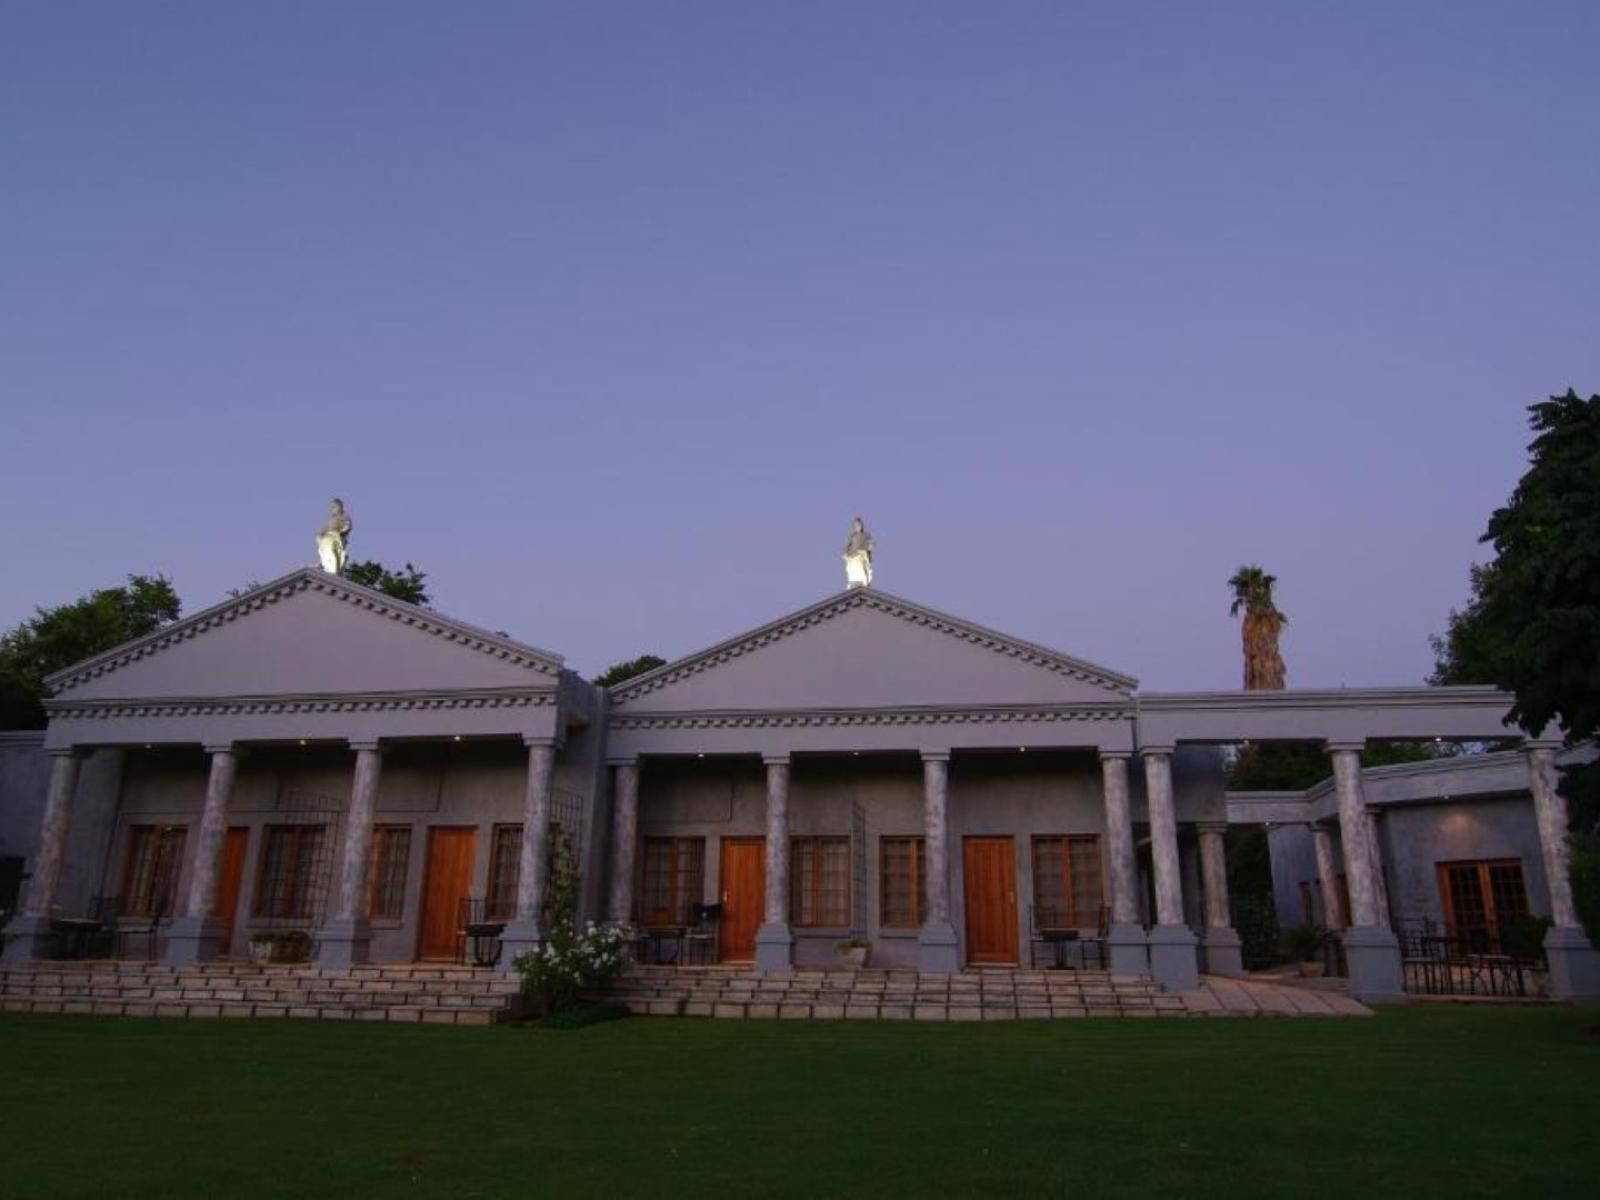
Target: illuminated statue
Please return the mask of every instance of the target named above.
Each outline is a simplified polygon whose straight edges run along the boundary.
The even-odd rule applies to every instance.
[[[333,498],[329,517],[316,538],[317,553],[322,569],[331,574],[342,574],[347,558],[347,542],[353,526],[341,499]]]
[[[848,588],[866,587],[872,584],[872,555],[874,543],[859,516],[854,519],[843,554]]]

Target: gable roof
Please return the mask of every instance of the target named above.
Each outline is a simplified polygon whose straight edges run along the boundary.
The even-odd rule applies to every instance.
[[[46,688],[56,696],[173,646],[234,622],[306,590],[321,593],[354,606],[512,665],[544,675],[559,676],[565,662],[560,656],[403,601],[313,567],[304,567],[146,635],[45,677]]]
[[[622,707],[689,677],[705,672],[855,610],[869,610],[893,617],[1026,664],[1105,690],[1107,700],[1124,699],[1137,687],[1137,680],[1059,651],[1020,639],[872,588],[855,588],[836,594],[772,622],[613,686],[608,692],[613,704]]]

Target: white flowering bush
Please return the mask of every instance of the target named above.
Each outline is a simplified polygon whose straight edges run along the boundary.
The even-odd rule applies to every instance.
[[[540,949],[518,956],[513,965],[521,976],[523,993],[541,1017],[576,1007],[585,995],[604,991],[628,965],[630,938],[626,925],[589,922],[581,932],[575,932],[570,924],[559,925],[551,931],[549,939]]]

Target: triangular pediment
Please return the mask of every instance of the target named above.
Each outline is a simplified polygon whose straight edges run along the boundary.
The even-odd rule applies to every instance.
[[[560,657],[307,567],[51,676],[47,681],[56,702],[159,698],[353,694],[555,687],[562,668]]]
[[[849,709],[990,705],[1112,704],[1127,700],[1138,681],[1064,654],[990,630],[873,589],[857,589],[836,595],[790,616],[618,685],[610,691],[614,706],[627,710],[655,712]]]

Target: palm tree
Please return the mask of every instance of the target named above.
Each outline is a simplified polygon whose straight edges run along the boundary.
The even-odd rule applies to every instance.
[[[1272,594],[1277,579],[1256,565],[1240,566],[1228,584],[1235,594],[1229,613],[1236,616],[1243,612],[1242,634],[1244,665],[1244,686],[1246,690],[1283,690],[1286,685],[1286,668],[1279,649],[1279,636],[1288,619],[1276,607]]]

